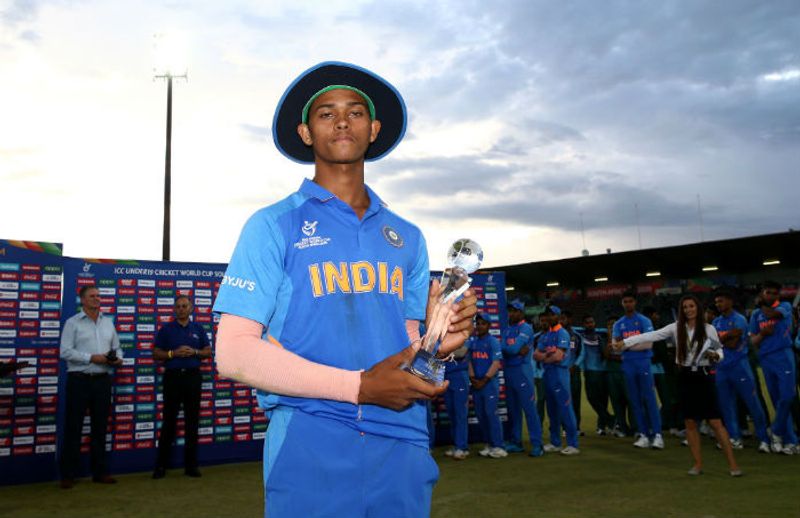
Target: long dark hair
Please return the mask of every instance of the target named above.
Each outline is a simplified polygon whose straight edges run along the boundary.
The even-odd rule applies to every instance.
[[[702,345],[706,340],[705,318],[703,306],[697,296],[690,294],[682,297],[679,302],[677,326],[677,359],[680,364],[684,364],[688,349],[688,333],[686,327],[687,319],[684,313],[683,307],[684,301],[691,300],[695,303],[697,310],[694,332],[692,338],[692,343]],[[693,361],[695,360],[700,351],[700,347],[697,347],[695,351]]]

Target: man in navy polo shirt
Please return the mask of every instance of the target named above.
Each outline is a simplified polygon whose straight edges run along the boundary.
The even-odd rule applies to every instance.
[[[216,347],[217,367],[222,374],[259,388],[259,402],[271,418],[264,447],[264,480],[267,516],[427,516],[438,469],[430,455],[425,402],[443,393],[447,386],[437,387],[405,371],[418,348],[419,325],[438,296],[438,283],[429,288],[428,252],[420,229],[395,214],[364,181],[365,161],[381,159],[399,143],[406,129],[406,110],[401,96],[391,84],[368,70],[346,63],[324,62],[304,72],[289,87],[278,104],[273,124],[273,137],[278,150],[293,161],[314,165],[314,179],[304,180],[298,192],[255,213],[245,224],[220,288],[213,310],[221,314]],[[441,357],[458,349],[472,332],[476,298],[470,289],[452,309],[449,331],[438,349]]]
[[[164,478],[169,462],[171,449],[176,433],[177,415],[182,405],[184,412],[185,433],[184,454],[184,468],[186,476],[201,477],[198,467],[197,453],[199,418],[202,378],[200,370],[201,360],[212,356],[211,348],[206,332],[202,326],[190,320],[193,309],[193,305],[188,296],[180,295],[175,300],[175,318],[159,330],[153,352],[153,359],[164,362],[165,369],[163,379],[163,414],[156,465],[153,474],[154,479]]]

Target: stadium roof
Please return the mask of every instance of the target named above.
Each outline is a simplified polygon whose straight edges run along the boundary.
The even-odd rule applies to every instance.
[[[648,280],[647,272],[659,272],[661,278],[697,278],[705,275],[714,276],[743,274],[775,267],[766,265],[764,261],[779,260],[778,269],[800,268],[800,231],[789,232],[675,246],[588,256],[499,267],[493,270],[506,272],[506,283],[518,291],[532,294],[547,289],[548,283],[558,282],[560,288],[581,288],[597,284],[596,279],[607,278],[606,284],[633,284]],[[712,271],[702,271],[710,267],[717,267]]]

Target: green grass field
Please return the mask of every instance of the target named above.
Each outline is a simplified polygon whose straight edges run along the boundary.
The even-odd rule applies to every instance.
[[[433,497],[432,516],[437,518],[506,517],[695,517],[700,518],[773,517],[788,518],[800,516],[800,457],[756,453],[752,440],[736,455],[746,476],[737,479],[730,477],[723,457],[711,439],[704,439],[705,475],[688,477],[685,472],[691,465],[690,453],[674,438],[667,438],[667,447],[664,451],[638,450],[632,446],[632,438],[594,437],[594,415],[584,400],[582,425],[587,434],[581,441],[582,454],[571,458],[552,453],[536,459],[518,453],[503,459],[485,459],[477,455],[478,445],[473,445],[471,456],[463,462],[444,457],[444,447],[433,452],[442,472]],[[191,479],[174,469],[164,480],[151,480],[149,472],[118,476],[120,483],[114,486],[102,486],[83,480],[72,490],[61,490],[53,483],[6,487],[0,488],[0,517],[113,518],[199,517],[220,518],[263,517],[261,463],[246,463],[205,467],[202,479]]]

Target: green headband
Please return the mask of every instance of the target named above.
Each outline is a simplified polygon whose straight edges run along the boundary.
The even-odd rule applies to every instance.
[[[303,124],[307,124],[308,120],[308,112],[313,102],[321,95],[329,91],[337,89],[341,89],[353,91],[363,97],[367,102],[371,120],[375,120],[376,118],[375,108],[372,100],[366,93],[354,87],[346,85],[330,85],[323,88],[314,94],[307,102],[303,108],[301,120]]]

